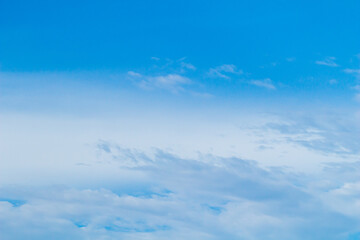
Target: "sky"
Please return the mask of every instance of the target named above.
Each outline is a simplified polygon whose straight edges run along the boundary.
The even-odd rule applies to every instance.
[[[141,239],[268,240],[360,240],[360,14],[360,2],[355,0],[333,1],[236,0],[130,1],[36,1],[0,0],[0,239],[8,240],[77,239],[84,240]]]

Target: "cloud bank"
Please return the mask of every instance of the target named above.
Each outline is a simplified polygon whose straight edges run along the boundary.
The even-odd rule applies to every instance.
[[[360,169],[360,163],[339,163],[326,165],[320,175],[306,175],[287,171],[281,168],[261,168],[255,162],[236,158],[224,158],[211,155],[200,155],[195,159],[184,159],[158,149],[151,155],[136,149],[129,149],[103,140],[97,143],[98,161],[90,164],[109,164],[115,168],[142,175],[143,179],[136,191],[118,187],[115,180],[112,188],[86,189],[77,189],[64,186],[55,186],[32,188],[18,186],[2,187],[0,193],[0,227],[0,239],[180,239],[295,239],[354,239],[360,230],[360,214],[359,210],[360,183],[357,173]]]

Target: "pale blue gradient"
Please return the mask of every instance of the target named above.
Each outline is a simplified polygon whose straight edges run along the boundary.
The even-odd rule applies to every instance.
[[[225,239],[268,240],[360,240],[360,230],[360,26],[360,1],[234,1],[0,1],[0,240],[83,239],[137,239],[190,239],[221,240]]]

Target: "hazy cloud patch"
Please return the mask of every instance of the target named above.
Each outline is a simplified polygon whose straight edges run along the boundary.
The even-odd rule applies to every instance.
[[[208,71],[208,75],[212,77],[216,77],[226,79],[231,79],[231,75],[236,75],[243,74],[243,72],[242,70],[237,68],[234,64],[225,64],[212,68]]]
[[[271,79],[269,78],[267,78],[263,80],[252,80],[249,82],[252,86],[253,85],[264,88],[271,90],[276,90],[276,88]]]
[[[321,65],[332,67],[336,67],[340,66],[336,63],[335,62],[336,58],[334,57],[327,57],[323,60],[321,60],[315,61],[316,64]]]
[[[150,155],[136,149],[129,149],[104,141],[99,141],[97,148],[99,152],[99,164],[111,164],[115,167],[128,169],[129,173],[133,171],[140,172],[145,176],[143,182],[144,194],[132,195],[126,190],[96,189],[76,189],[64,187],[29,188],[13,187],[0,189],[0,223],[3,229],[0,234],[3,239],[50,239],[177,239],[191,238],[212,239],[255,239],[326,239],[335,240],[346,239],[350,233],[358,230],[359,215],[352,211],[358,205],[359,184],[356,178],[343,177],[352,171],[355,177],[357,165],[338,164],[334,165],[329,164],[319,176],[301,175],[278,169],[265,169],[258,166],[256,162],[234,158],[224,158],[211,155],[201,155],[197,158],[191,159],[181,158],[159,149]],[[7,199],[22,199],[22,205],[15,206]],[[332,182],[336,179],[337,184],[324,184],[323,179]]]

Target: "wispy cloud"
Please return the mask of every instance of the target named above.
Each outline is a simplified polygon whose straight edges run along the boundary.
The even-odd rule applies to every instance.
[[[178,74],[184,74],[189,71],[196,71],[197,69],[193,64],[186,60],[188,58],[184,57],[175,60],[167,58],[162,59],[162,58],[155,57],[151,57],[151,59],[154,62],[153,69],[170,72]]]
[[[272,80],[268,78],[267,78],[263,80],[251,80],[249,83],[256,86],[272,90],[275,90],[276,88],[272,82]]]
[[[143,76],[139,73],[132,71],[128,71],[128,73],[127,74],[132,77],[141,77]]]
[[[0,236],[4,239],[49,239],[55,236],[65,239],[136,239],[163,240],[171,238],[175,240],[192,239],[218,240],[223,239],[291,239],[295,240],[306,239],[312,240],[325,239],[333,240],[346,239],[350,233],[356,232],[359,220],[358,199],[359,189],[358,172],[360,168],[360,163],[346,163],[328,164],[324,170],[314,176],[287,172],[283,169],[263,169],[254,162],[236,158],[224,158],[211,155],[200,156],[195,159],[185,159],[160,150],[150,156],[138,150],[119,147],[102,141],[99,145],[99,151],[103,152],[97,165],[109,164],[127,175],[119,174],[119,179],[133,175],[142,175],[142,182],[136,187],[126,188],[116,187],[116,191],[109,189],[76,189],[64,187],[54,187],[26,189],[18,188],[0,188],[0,222],[2,229]]]
[[[356,93],[358,94],[355,94],[355,100],[360,103],[360,93]]]
[[[208,70],[208,75],[213,77],[217,77],[226,79],[230,79],[231,77],[230,78],[229,74],[234,74],[238,75],[243,73],[243,71],[242,70],[237,68],[235,65],[231,64],[223,64],[225,65],[221,65],[214,68],[210,68],[209,72]]]
[[[356,121],[349,121],[347,116],[343,116],[328,114],[321,117],[319,113],[316,118],[307,116],[298,115],[290,117],[284,118],[285,121],[278,123],[267,123],[263,129],[266,131],[276,131],[280,133],[285,141],[293,143],[314,151],[322,152],[326,154],[340,155],[343,159],[352,156],[357,156],[360,152],[359,132],[360,130],[357,126]]]
[[[360,69],[345,69],[344,72],[348,74],[352,74],[357,78],[355,79],[360,80]]]
[[[327,57],[323,60],[319,60],[315,62],[316,64],[321,65],[332,67],[337,67],[338,65],[339,64],[335,63],[336,58],[334,57]]]
[[[183,69],[196,70],[196,68],[193,64],[185,62],[182,61],[180,64]]]
[[[360,69],[345,69],[344,72],[350,74],[354,75],[358,82],[359,80],[360,82]],[[357,85],[352,88],[358,92],[355,95],[354,99],[358,102],[360,102],[360,85]]]
[[[354,74],[360,74],[360,69],[345,69],[344,71],[345,73]]]
[[[129,71],[128,76],[132,77],[132,78],[138,86],[144,89],[150,90],[155,89],[161,89],[169,91],[173,93],[177,93],[183,91],[184,91],[184,86],[192,83],[192,81],[188,78],[184,76],[177,74],[170,74],[155,76],[145,76],[139,73],[133,72],[134,71]]]
[[[183,73],[187,71],[188,70],[195,71],[197,68],[192,64],[186,61],[185,62],[186,58],[187,57],[183,57],[179,59],[175,62],[179,63],[180,67],[180,72]]]

